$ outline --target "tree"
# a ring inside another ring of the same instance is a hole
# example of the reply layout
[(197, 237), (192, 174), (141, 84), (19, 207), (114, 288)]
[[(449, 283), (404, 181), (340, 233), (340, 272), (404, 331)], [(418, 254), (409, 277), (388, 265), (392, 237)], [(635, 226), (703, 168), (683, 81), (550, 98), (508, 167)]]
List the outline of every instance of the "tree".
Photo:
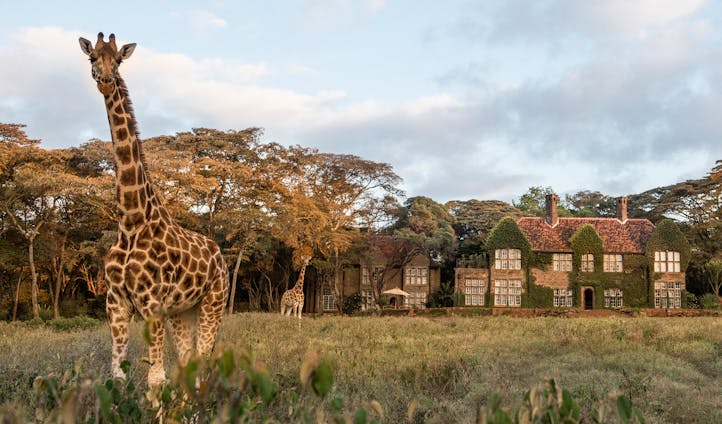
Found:
[(413, 245), (419, 246), (422, 252), (433, 260), (442, 264), (442, 279), (453, 279), (453, 262), (457, 245), (457, 240), (453, 225), (455, 221), (453, 217), (444, 206), (427, 197), (418, 196), (407, 199), (403, 207), (399, 209), (400, 215), (394, 227), (394, 234), (398, 237)]
[(54, 211), (55, 199), (53, 195), (58, 187), (54, 185), (59, 172), (52, 156), (38, 147), (39, 141), (29, 139), (19, 124), (0, 124), (0, 180), (2, 192), (3, 233), (11, 226), (20, 234), (27, 244), (28, 261), (31, 277), (31, 298), (34, 318), (39, 318), (38, 290), (38, 272), (35, 259), (35, 241), (50, 219)]
[(458, 242), (457, 257), (464, 262), (470, 262), (477, 266), (487, 266), (484, 254), (485, 248), (485, 242), (491, 229), (503, 218), (507, 216), (517, 219), (525, 215), (522, 211), (505, 202), (496, 200), (478, 200), (473, 199), (465, 201), (448, 201), (445, 206), (454, 219), (453, 227), (456, 233)]
[(713, 259), (705, 263), (704, 268), (708, 283), (711, 290), (714, 295), (719, 296), (720, 294), (720, 289), (722, 286), (722, 259)]
[(333, 280), (333, 290), (339, 309), (343, 304), (341, 273), (344, 263), (343, 254), (348, 251), (353, 241), (360, 236), (357, 227), (369, 223), (368, 218), (382, 216), (380, 209), (385, 208), (390, 199), (403, 194), (397, 185), (401, 180), (388, 164), (369, 161), (352, 155), (343, 155), (323, 153), (315, 153), (313, 157), (312, 188), (312, 197), (318, 211), (325, 216), (326, 226), (321, 229), (319, 249), (326, 266), (321, 266), (321, 270), (328, 270)]
[(571, 195), (565, 195), (564, 205), (571, 215), (577, 217), (616, 217), (616, 198), (603, 194), (598, 191), (583, 190)]
[[(394, 277), (417, 255), (424, 253), (423, 245), (408, 239), (389, 235), (383, 235), (369, 233), (356, 245), (357, 253), (361, 264), (369, 271), (369, 278), (374, 304), (378, 307), (382, 292), (386, 282)], [(380, 258), (382, 259), (382, 263), (375, 262)]]
[[(540, 217), (544, 217), (546, 214), (546, 195), (555, 194), (551, 187), (532, 186), (523, 194), (516, 200), (512, 200), (512, 205), (525, 214)], [(565, 216), (569, 213), (560, 205), (558, 205), (558, 210), (559, 216)]]

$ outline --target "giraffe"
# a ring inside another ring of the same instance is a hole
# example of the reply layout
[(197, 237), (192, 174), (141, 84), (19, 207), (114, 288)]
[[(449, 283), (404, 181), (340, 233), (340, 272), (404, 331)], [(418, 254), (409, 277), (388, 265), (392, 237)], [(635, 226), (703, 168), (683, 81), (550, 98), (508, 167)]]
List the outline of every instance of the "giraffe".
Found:
[(120, 366), (127, 354), (128, 326), (136, 312), (146, 321), (150, 338), (148, 383), (149, 387), (157, 387), (165, 381), (163, 358), (163, 345), (165, 333), (165, 320), (169, 319), (180, 361), (184, 362), (193, 347), (193, 326), (198, 331), (194, 350), (205, 356), (213, 350), (228, 292), (228, 270), (218, 245), (209, 238), (183, 228), (174, 222), (150, 181), (133, 110), (125, 83), (118, 73), (119, 64), (130, 57), (135, 48), (135, 43), (124, 45), (118, 50), (113, 33), (105, 43), (103, 34), (99, 33), (95, 46), (81, 36), (79, 40), (82, 51), (90, 58), (93, 78), (103, 96), (110, 128), (115, 161), (116, 197), (118, 208), (118, 232), (116, 241), (105, 257), (105, 277), (109, 285), (106, 307), (112, 339), (112, 353), (111, 370), (113, 377), (126, 378)]
[(304, 256), (297, 281), (293, 287), (284, 292), (281, 298), (280, 311), (281, 315), (285, 315), (289, 316), (294, 315), (301, 319), (301, 315), (304, 302), (304, 294), (303, 289), (306, 269), (310, 261), (311, 257), (309, 256)]

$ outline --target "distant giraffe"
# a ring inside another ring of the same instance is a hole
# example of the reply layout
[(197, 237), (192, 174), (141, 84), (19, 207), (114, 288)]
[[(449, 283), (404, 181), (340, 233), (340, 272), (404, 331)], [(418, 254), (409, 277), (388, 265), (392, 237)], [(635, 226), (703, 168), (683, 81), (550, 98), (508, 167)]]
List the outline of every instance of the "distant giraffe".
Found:
[(304, 303), (304, 294), (303, 289), (305, 277), (305, 272), (311, 258), (310, 256), (304, 256), (303, 260), (297, 281), (291, 289), (285, 291), (282, 296), (280, 306), (280, 314), (289, 316), (294, 315), (301, 319), (302, 310)]
[(93, 78), (103, 96), (109, 122), (115, 159), (116, 195), (118, 206), (118, 238), (105, 257), (105, 277), (109, 286), (106, 305), (112, 337), (112, 376), (125, 378), (120, 365), (127, 355), (128, 325), (135, 313), (139, 313), (148, 324), (150, 339), (148, 384), (152, 387), (162, 384), (165, 380), (163, 361), (163, 344), (165, 329), (165, 318), (169, 316), (179, 356), (183, 361), (193, 346), (193, 321), (197, 319), (197, 337), (196, 350), (201, 354), (209, 354), (213, 349), (228, 292), (228, 271), (219, 247), (209, 238), (182, 228), (174, 222), (150, 182), (133, 111), (125, 83), (118, 73), (120, 63), (131, 56), (135, 48), (135, 43), (125, 45), (118, 50), (112, 33), (107, 44), (100, 32), (95, 45), (83, 38), (79, 39), (82, 51), (90, 58)]

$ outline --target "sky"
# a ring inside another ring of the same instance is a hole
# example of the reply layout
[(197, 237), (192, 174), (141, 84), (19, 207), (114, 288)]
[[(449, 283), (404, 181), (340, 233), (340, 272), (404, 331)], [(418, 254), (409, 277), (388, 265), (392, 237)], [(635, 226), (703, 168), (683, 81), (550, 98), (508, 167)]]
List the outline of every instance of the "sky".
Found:
[(47, 148), (78, 146), (92, 138), (110, 139), (102, 98), (90, 76), (90, 66), (77, 41), (82, 36), (94, 42), (97, 32), (115, 33), (119, 44), (137, 42), (134, 55), (121, 65), (143, 138), (174, 133), (202, 127), (226, 130), (263, 127), (265, 141), (304, 146), (391, 164), (402, 180), (406, 196), (426, 196), (440, 202), (473, 199), (514, 200), (533, 186), (549, 186), (562, 195), (588, 189), (619, 197), (705, 175), (722, 155), (722, 2), (699, 0), (489, 0), (403, 1), (399, 0), (133, 1), (0, 1), (0, 122), (25, 124), (28, 135)]

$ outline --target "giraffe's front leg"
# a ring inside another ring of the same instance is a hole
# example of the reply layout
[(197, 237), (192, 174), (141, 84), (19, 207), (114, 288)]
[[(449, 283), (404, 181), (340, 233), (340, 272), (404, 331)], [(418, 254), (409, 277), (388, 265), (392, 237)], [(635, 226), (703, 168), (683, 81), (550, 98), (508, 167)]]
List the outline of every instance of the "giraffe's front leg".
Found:
[(145, 321), (148, 327), (149, 339), (149, 355), (150, 367), (148, 375), (148, 384), (150, 388), (160, 387), (165, 381), (165, 373), (163, 361), (163, 346), (165, 331), (165, 323), (163, 319), (157, 316), (152, 316)]
[(122, 303), (114, 292), (110, 291), (107, 298), (106, 311), (109, 319), (112, 341), (112, 349), (111, 372), (113, 377), (125, 379), (125, 373), (121, 368), (121, 364), (125, 359), (127, 354), (128, 336), (128, 328), (132, 315), (131, 310)]

